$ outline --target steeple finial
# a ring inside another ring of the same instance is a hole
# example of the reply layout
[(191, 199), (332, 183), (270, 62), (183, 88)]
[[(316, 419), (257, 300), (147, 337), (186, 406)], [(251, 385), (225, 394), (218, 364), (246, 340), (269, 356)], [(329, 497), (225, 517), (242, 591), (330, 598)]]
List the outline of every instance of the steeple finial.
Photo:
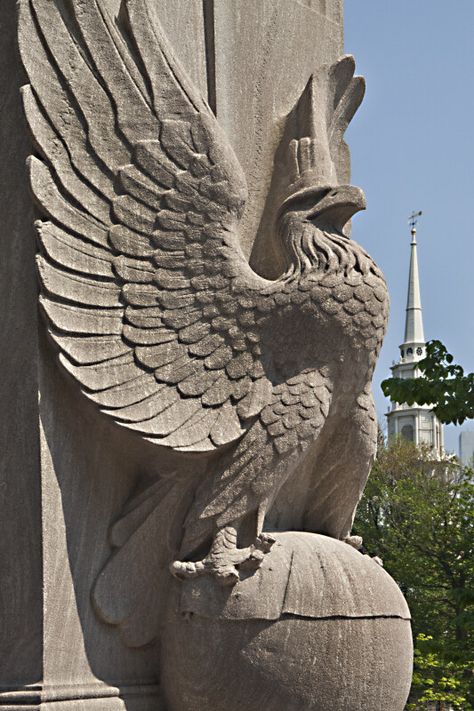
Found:
[(415, 357), (420, 354), (420, 349), (424, 350), (425, 341), (424, 336), (418, 267), (417, 254), (416, 229), (418, 219), (422, 214), (421, 210), (417, 212), (413, 212), (409, 219), (409, 223), (411, 228), (411, 252), (409, 276), (406, 315), (404, 342), (401, 347), (405, 356), (412, 356), (415, 361), (419, 358)]
[(415, 232), (416, 235), (416, 227), (418, 220), (419, 217), (423, 215), (422, 211), (416, 211), (418, 212), (413, 211), (409, 218), (409, 224), (411, 228), (411, 233)]

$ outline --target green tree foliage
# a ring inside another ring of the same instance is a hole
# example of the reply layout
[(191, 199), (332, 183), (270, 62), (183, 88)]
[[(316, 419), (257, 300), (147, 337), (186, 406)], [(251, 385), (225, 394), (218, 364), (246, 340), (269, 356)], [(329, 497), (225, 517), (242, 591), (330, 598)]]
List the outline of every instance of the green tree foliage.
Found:
[(433, 460), (432, 451), (398, 438), (381, 448), (359, 507), (354, 527), (356, 533), (362, 536), (369, 552), (382, 558), (385, 567), (398, 583), (407, 599), (413, 618), (413, 630), (416, 641), (415, 671), (409, 709), (424, 709), (424, 701), (444, 701), (464, 711), (474, 710), (474, 494), (473, 471), (460, 472), (459, 466), (450, 459), (441, 462)]
[(468, 680), (472, 673), (473, 662), (454, 661), (445, 659), (439, 654), (438, 645), (432, 636), (421, 634), (416, 637), (415, 647), (414, 670), (411, 696), (413, 700), (408, 703), (407, 710), (414, 711), (426, 711), (426, 703), (433, 704), (437, 702), (442, 709), (453, 708), (462, 711), (473, 708), (466, 694), (470, 692)]
[(474, 418), (474, 373), (466, 374), (461, 366), (453, 363), (453, 357), (439, 340), (432, 340), (426, 344), (426, 357), (418, 362), (417, 366), (422, 373), (421, 377), (407, 379), (397, 378), (390, 378), (383, 381), (381, 385), (384, 394), (393, 401), (410, 405), (416, 403), (420, 405), (433, 404), (433, 409), (440, 421), (446, 424), (461, 424), (466, 419)]

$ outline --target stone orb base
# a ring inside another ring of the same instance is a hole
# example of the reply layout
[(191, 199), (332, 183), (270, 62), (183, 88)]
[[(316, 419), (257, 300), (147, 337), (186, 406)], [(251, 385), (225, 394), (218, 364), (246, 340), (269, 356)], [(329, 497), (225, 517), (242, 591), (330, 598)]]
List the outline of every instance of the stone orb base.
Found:
[(303, 533), (277, 534), (277, 542), (260, 570), (230, 590), (219, 588), (212, 579), (202, 578), (176, 585), (163, 635), (162, 682), (169, 711), (403, 711), (410, 687), (412, 663), (412, 642), (408, 608), (399, 589), (389, 575), (374, 562), (343, 543), (319, 535)]

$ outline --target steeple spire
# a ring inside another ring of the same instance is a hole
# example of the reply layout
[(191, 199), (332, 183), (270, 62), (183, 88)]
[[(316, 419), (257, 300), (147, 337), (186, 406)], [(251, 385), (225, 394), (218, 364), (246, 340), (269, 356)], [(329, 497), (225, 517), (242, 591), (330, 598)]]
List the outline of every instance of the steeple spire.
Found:
[(404, 341), (406, 344), (411, 343), (425, 343), (422, 316), (417, 253), (416, 230), (416, 226), (412, 226), (411, 231), (411, 252), (409, 276), (406, 315)]
[(420, 360), (424, 356), (425, 348), (425, 343), (422, 314), (418, 265), (417, 252), (416, 230), (417, 218), (422, 215), (421, 211), (411, 215), (409, 222), (411, 229), (411, 251), (407, 300), (404, 339), (404, 343), (400, 346), (402, 359), (410, 361)]

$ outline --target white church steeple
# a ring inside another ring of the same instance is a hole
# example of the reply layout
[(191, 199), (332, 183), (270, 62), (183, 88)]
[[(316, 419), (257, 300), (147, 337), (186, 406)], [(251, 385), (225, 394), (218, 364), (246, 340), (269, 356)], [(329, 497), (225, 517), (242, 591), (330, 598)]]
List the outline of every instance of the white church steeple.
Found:
[[(426, 346), (423, 325), (417, 250), (416, 231), (417, 218), (423, 213), (419, 212), (412, 214), (410, 218), (411, 236), (411, 250), (408, 285), (404, 340), (400, 347), (400, 358), (398, 362), (393, 364), (391, 368), (393, 377), (402, 378), (413, 378), (422, 375), (416, 364), (426, 356)], [(392, 403), (391, 408), (387, 415), (388, 425), (388, 436), (402, 436), (419, 444), (429, 444), (440, 456), (444, 447), (444, 435), (442, 425), (432, 411), (429, 405), (419, 406), (415, 404), (411, 406), (403, 403)]]

